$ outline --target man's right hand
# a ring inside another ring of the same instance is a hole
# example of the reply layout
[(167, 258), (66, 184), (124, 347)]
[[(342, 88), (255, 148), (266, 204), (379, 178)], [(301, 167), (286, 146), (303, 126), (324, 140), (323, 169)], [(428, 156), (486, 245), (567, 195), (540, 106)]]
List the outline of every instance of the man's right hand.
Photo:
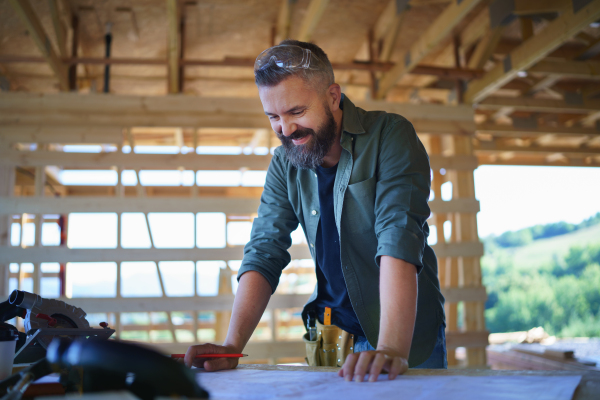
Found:
[(211, 372), (220, 370), (233, 369), (238, 365), (239, 358), (206, 358), (196, 357), (197, 355), (208, 354), (216, 354), (241, 353), (241, 351), (231, 346), (224, 345), (223, 346), (207, 343), (206, 344), (190, 346), (187, 351), (184, 358), (185, 365), (188, 367), (202, 367), (207, 371)]

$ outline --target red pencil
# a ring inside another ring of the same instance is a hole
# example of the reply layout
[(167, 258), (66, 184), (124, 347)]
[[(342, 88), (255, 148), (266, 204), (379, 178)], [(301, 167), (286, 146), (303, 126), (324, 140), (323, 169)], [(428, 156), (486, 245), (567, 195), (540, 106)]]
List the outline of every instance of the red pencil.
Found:
[[(249, 355), (245, 354), (240, 354), (242, 353), (238, 354), (208, 354), (196, 355), (195, 358), (237, 358), (246, 357)], [(177, 359), (180, 358), (184, 358), (186, 354), (171, 354), (171, 358)]]

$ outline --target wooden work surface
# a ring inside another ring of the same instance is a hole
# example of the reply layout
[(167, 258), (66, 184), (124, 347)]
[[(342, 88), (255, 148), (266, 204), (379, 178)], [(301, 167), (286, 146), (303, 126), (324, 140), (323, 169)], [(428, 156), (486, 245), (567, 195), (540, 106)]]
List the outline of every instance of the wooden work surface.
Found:
[[(444, 370), (430, 369), (411, 369), (405, 374), (410, 375), (441, 376), (463, 375), (466, 376), (512, 376), (516, 375), (525, 376), (558, 376), (581, 375), (582, 379), (573, 397), (574, 400), (593, 400), (600, 399), (600, 372), (592, 371), (542, 371), (538, 370), (534, 371), (497, 370), (453, 369)], [(320, 367), (298, 366), (278, 365), (256, 364), (241, 364), (236, 368), (241, 369), (270, 370), (291, 371), (336, 372), (340, 369), (336, 367)]]

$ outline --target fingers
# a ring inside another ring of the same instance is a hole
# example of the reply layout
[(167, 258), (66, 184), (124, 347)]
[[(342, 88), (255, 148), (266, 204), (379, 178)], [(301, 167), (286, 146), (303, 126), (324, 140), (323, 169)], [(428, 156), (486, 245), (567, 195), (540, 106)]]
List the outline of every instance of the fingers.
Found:
[(197, 355), (204, 354), (209, 354), (226, 353), (226, 348), (208, 343), (200, 345), (190, 346), (187, 351), (184, 358), (185, 365), (188, 367), (194, 366), (199, 367), (203, 367), (204, 362), (208, 359), (196, 358)]
[(358, 361), (354, 369), (354, 380), (357, 382), (362, 382), (376, 353), (373, 351), (365, 351), (359, 353)]
[(344, 377), (345, 381), (351, 381), (353, 377), (355, 366), (358, 360), (360, 353), (353, 353), (348, 355), (346, 359), (342, 368), (338, 374), (343, 377)]
[(404, 358), (398, 357), (394, 357), (388, 370), (389, 372), (388, 379), (391, 380), (395, 379), (399, 374), (401, 374), (405, 373), (408, 369), (408, 363), (406, 359)]
[(382, 370), (385, 364), (391, 364), (391, 359), (387, 357), (381, 353), (377, 353), (371, 365), (369, 372), (369, 382), (373, 382), (377, 381), (378, 377)]
[(219, 359), (205, 359), (203, 364), (204, 368), (207, 372), (211, 372), (228, 369), (234, 369), (238, 362), (237, 359), (225, 358)]

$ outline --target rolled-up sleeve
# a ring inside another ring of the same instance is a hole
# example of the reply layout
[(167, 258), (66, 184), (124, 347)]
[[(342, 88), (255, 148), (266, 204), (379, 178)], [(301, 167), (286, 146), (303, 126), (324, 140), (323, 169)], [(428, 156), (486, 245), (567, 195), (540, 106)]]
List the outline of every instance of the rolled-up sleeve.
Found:
[(430, 168), (428, 156), (411, 123), (403, 118), (393, 121), (386, 130), (382, 132), (377, 170), (377, 177), (375, 207), (375, 230), (378, 240), (376, 261), (379, 265), (380, 256), (385, 255), (400, 259), (415, 265), (419, 273), (423, 266), (423, 254), (426, 243), (425, 224), (430, 215), (428, 200), (430, 192)]
[(248, 271), (257, 271), (265, 277), (271, 286), (273, 293), (276, 289), (283, 269), (289, 264), (291, 257), (288, 250), (291, 245), (291, 234), (297, 227), (299, 223), (295, 213), (289, 201), (286, 180), (285, 164), (276, 153), (273, 157), (267, 172), (267, 176), (258, 211), (258, 217), (254, 219), (250, 240), (246, 245), (244, 251), (244, 257), (237, 277), (238, 281), (243, 274)]

